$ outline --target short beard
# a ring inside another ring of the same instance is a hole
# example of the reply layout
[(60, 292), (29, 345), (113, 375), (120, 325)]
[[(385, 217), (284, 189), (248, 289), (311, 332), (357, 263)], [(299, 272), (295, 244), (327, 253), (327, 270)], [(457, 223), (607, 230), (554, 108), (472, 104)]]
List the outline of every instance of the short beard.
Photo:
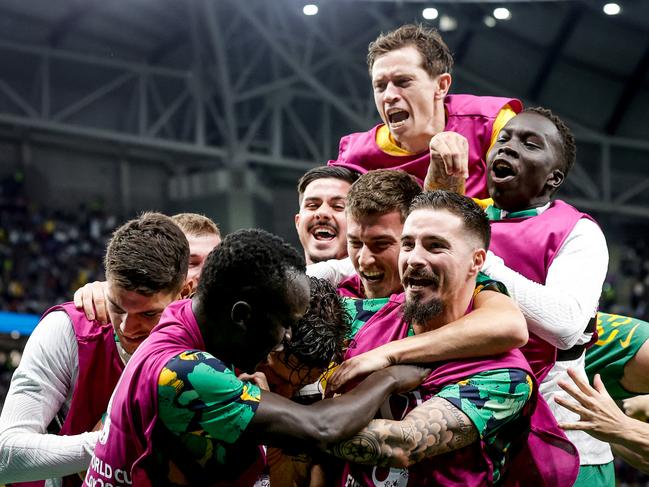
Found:
[(444, 304), (439, 298), (435, 298), (425, 303), (414, 300), (406, 300), (402, 307), (403, 318), (407, 323), (419, 325), (426, 325), (428, 321), (440, 315), (444, 308)]

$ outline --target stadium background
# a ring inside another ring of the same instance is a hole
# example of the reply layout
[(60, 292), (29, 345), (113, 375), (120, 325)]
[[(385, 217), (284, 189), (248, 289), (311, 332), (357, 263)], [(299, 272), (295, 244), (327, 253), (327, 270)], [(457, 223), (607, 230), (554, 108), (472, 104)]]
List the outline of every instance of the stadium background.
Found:
[[(438, 26), (456, 59), (452, 92), (520, 97), (528, 107), (539, 104), (550, 108), (567, 120), (578, 139), (577, 165), (559, 194), (563, 198), (596, 216), (609, 241), (611, 263), (601, 309), (649, 319), (649, 246), (646, 242), (649, 206), (649, 1), (619, 0), (620, 14), (606, 15), (599, 0), (518, 1), (320, 0), (317, 15), (304, 15), (306, 0), (5, 0), (0, 3), (0, 336), (0, 405), (35, 316), (28, 316), (70, 298), (77, 286), (102, 277), (101, 258), (105, 241), (116, 224), (143, 210), (203, 212), (219, 223), (224, 232), (253, 225), (275, 232), (299, 246), (292, 219), (297, 207), (295, 184), (302, 172), (335, 157), (341, 135), (369, 128), (378, 122), (365, 62), (367, 44), (381, 32), (412, 21)], [(507, 7), (510, 18), (494, 19), (494, 9)]]

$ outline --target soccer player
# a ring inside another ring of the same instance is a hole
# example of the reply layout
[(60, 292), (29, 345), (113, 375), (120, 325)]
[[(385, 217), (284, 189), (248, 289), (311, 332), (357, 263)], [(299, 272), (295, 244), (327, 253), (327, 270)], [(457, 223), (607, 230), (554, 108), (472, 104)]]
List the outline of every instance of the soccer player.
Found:
[(304, 251), (306, 263), (311, 264), (332, 259), (342, 259), (347, 256), (346, 238), (345, 200), (350, 187), (357, 178), (359, 174), (346, 168), (325, 166), (314, 168), (306, 172), (300, 179), (297, 186), (300, 207), (298, 212), (295, 216), (295, 226)]
[(309, 283), (304, 273), (304, 261), (295, 250), (280, 239), (260, 230), (244, 230), (228, 235), (219, 247), (209, 255), (196, 294), (189, 300), (182, 300), (168, 306), (157, 328), (129, 362), (112, 397), (109, 412), (84, 481), (89, 485), (112, 483), (115, 487), (183, 484), (208, 485), (218, 481), (228, 481), (240, 485), (253, 484), (261, 465), (259, 444), (280, 445), (287, 442), (323, 448), (352, 434), (368, 422), (388, 394), (414, 388), (423, 377), (422, 369), (392, 368), (369, 377), (354, 391), (339, 398), (322, 401), (311, 406), (303, 406), (260, 388), (258, 384), (236, 378), (235, 369), (251, 373), (258, 363), (285, 340), (290, 341), (291, 326), (305, 314), (309, 299)]
[[(351, 486), (374, 486), (376, 478), (397, 485), (447, 485), (478, 486), (534, 479), (541, 485), (570, 485), (577, 474), (578, 458), (567, 439), (562, 435), (546, 404), (537, 394), (532, 371), (520, 351), (514, 350), (488, 357), (435, 360), (432, 373), (416, 391), (393, 397), (380, 411), (380, 418), (352, 438), (333, 448), (333, 453), (355, 463), (348, 463), (341, 484)], [(436, 190), (416, 197), (403, 227), (399, 257), (399, 270), (405, 294), (395, 295), (361, 327), (347, 353), (351, 357), (393, 341), (439, 329), (455, 328), (454, 322), (471, 308), (478, 274), (486, 256), (490, 232), (488, 220), (480, 208), (467, 197)], [(552, 462), (542, 461), (552, 456)]]
[(452, 54), (436, 30), (419, 25), (404, 25), (393, 31), (381, 35), (369, 45), (367, 58), (376, 107), (383, 123), (366, 132), (351, 134), (341, 138), (337, 160), (328, 163), (365, 173), (369, 170), (383, 168), (403, 169), (423, 181), (427, 173), (431, 153), (440, 153), (454, 174), (460, 174), (466, 179), (466, 194), (482, 198), (487, 197), (486, 180), (486, 155), (503, 125), (523, 108), (519, 100), (514, 99), (465, 95), (448, 95), (452, 80), (451, 72), (453, 61)]
[(128, 359), (157, 323), (164, 308), (183, 294), (189, 257), (188, 242), (180, 229), (169, 217), (156, 213), (146, 213), (117, 229), (108, 244), (105, 257), (109, 322), (105, 324), (89, 320), (71, 302), (56, 306), (46, 312), (30, 337), (24, 351), (20, 365), (14, 374), (0, 420), (0, 483), (5, 483), (49, 479), (47, 485), (61, 485), (60, 477), (69, 476), (85, 470), (100, 432), (92, 431), (106, 410), (109, 398)]

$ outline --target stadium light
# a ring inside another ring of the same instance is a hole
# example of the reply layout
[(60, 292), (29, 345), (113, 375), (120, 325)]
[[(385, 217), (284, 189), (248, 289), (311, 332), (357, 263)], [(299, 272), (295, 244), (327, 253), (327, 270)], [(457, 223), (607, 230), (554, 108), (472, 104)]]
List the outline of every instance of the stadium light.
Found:
[(495, 27), (497, 23), (495, 19), (491, 16), (485, 16), (483, 20), (484, 24), (488, 27), (491, 28)]
[(507, 20), (511, 18), (511, 13), (508, 8), (500, 7), (499, 8), (495, 8), (493, 12), (493, 17), (498, 20)]
[(621, 12), (621, 8), (619, 4), (615, 3), (608, 3), (603, 6), (603, 12), (608, 15), (616, 15), (620, 13)]
[(304, 15), (311, 16), (315, 16), (318, 12), (318, 6), (314, 4), (308, 4), (303, 7), (303, 11)]
[(425, 19), (429, 20), (433, 20), (437, 18), (439, 14), (437, 9), (432, 7), (427, 7), (429, 8), (424, 8), (422, 12), (422, 17)]
[(458, 21), (453, 17), (446, 15), (441, 15), (439, 22), (439, 27), (440, 31), (445, 32), (456, 30), (458, 26)]

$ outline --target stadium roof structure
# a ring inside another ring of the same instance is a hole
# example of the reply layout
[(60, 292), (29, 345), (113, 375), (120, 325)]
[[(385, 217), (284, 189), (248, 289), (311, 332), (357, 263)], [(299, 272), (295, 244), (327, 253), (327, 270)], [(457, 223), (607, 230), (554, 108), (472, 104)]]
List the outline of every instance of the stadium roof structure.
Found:
[[(338, 138), (345, 133), (366, 129), (378, 121), (364, 59), (368, 43), (381, 32), (412, 21), (438, 26), (456, 58), (453, 91), (519, 97), (528, 105), (547, 106), (569, 121), (579, 140), (578, 163), (564, 193), (582, 207), (649, 217), (649, 68), (649, 1), (619, 0), (621, 13), (610, 16), (602, 12), (603, 0), (525, 1), (312, 0), (318, 7), (317, 15), (304, 15), (302, 0), (4, 0), (0, 5), (0, 136), (39, 139), (62, 144), (85, 144), (102, 151), (120, 151), (132, 158), (151, 154), (171, 167), (181, 154), (184, 162), (195, 167), (255, 167), (279, 171), (302, 171), (336, 156)], [(510, 19), (495, 20), (493, 16), (495, 7), (508, 7)], [(424, 20), (422, 9), (435, 7), (437, 18)]]

